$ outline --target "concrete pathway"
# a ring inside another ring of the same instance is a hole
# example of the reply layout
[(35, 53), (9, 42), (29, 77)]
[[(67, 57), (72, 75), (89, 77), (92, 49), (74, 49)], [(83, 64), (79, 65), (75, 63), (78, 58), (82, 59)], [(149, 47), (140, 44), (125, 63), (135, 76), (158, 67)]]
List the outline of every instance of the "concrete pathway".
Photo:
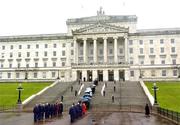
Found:
[[(108, 112), (99, 112), (97, 113), (90, 113), (84, 117), (78, 120), (77, 120), (72, 124), (70, 124), (69, 119), (69, 117), (66, 113), (63, 117), (59, 118), (58, 118), (44, 122), (38, 123), (37, 125), (40, 125), (38, 124), (45, 125), (92, 125), (96, 123), (99, 125), (176, 125), (172, 123), (165, 119), (161, 119), (160, 117), (156, 116), (152, 116), (148, 118), (145, 117), (144, 114), (138, 113), (119, 112), (112, 113)], [(33, 123), (33, 114), (31, 113), (20, 113), (22, 114), (16, 113), (0, 113), (0, 125), (36, 125), (36, 124)]]

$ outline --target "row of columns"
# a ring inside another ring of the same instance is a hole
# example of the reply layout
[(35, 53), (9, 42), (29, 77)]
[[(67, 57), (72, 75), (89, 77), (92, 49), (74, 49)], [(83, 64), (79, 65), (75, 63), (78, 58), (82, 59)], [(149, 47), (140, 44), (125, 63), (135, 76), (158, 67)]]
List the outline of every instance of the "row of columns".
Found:
[[(88, 59), (87, 61), (88, 58), (87, 51), (87, 40), (85, 37), (83, 40), (83, 59), (84, 63), (87, 63)], [(118, 37), (113, 37), (114, 39), (114, 63), (118, 63), (118, 51), (117, 44), (118, 46), (117, 41)], [(97, 63), (97, 52), (98, 54), (97, 47), (97, 38), (93, 38), (93, 49), (94, 47), (93, 51), (94, 49), (93, 55), (93, 59), (94, 63)], [(108, 56), (107, 50), (108, 46), (107, 48), (107, 37), (105, 37), (103, 38), (104, 44), (103, 48), (104, 52), (103, 50), (104, 54), (104, 63), (107, 63), (108, 61), (107, 54)], [(74, 63), (76, 63), (77, 65), (78, 61), (78, 48), (77, 39), (74, 39)], [(125, 58), (125, 62), (128, 62), (128, 50), (127, 37), (124, 37), (125, 41), (124, 42), (125, 52), (124, 50), (125, 56), (124, 54)]]
[[(103, 71), (103, 81), (108, 81), (109, 77), (108, 71), (109, 70), (105, 69)], [(115, 81), (119, 81), (119, 71), (121, 70), (115, 69), (113, 70), (114, 74), (114, 79)], [(98, 70), (92, 70), (92, 79), (93, 81), (98, 78)], [(81, 79), (83, 80), (85, 77), (86, 81), (88, 77), (88, 73), (87, 70), (83, 70), (81, 71), (82, 73)], [(125, 80), (129, 80), (129, 71), (130, 70), (126, 69), (124, 71), (124, 76)], [(73, 78), (74, 81), (78, 80), (77, 75), (78, 77), (77, 72), (77, 70), (74, 70), (72, 73), (72, 75), (74, 79)]]

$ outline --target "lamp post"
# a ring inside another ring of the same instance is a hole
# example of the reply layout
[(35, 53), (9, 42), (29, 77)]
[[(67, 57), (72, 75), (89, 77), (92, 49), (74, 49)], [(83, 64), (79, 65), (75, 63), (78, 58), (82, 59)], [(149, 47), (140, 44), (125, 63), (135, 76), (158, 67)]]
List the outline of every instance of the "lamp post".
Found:
[(21, 92), (23, 89), (21, 84), (19, 84), (18, 88), (15, 90), (18, 90), (19, 94), (18, 95), (18, 99), (17, 104), (22, 104), (21, 99)]
[(156, 87), (156, 83), (153, 84), (153, 89), (151, 90), (154, 90), (154, 105), (158, 105), (157, 100), (157, 92), (156, 94), (157, 90), (159, 90), (157, 86)]

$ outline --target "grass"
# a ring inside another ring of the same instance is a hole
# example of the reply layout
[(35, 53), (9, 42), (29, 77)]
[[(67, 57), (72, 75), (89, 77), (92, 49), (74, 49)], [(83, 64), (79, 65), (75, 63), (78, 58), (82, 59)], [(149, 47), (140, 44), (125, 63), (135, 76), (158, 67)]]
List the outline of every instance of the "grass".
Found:
[[(180, 112), (180, 82), (171, 82), (163, 81), (165, 82), (161, 81), (163, 82), (156, 82), (156, 83), (159, 88), (159, 90), (157, 92), (157, 99), (160, 106), (160, 107), (165, 108), (176, 111)], [(150, 91), (150, 92), (153, 96), (153, 92), (152, 87), (154, 82), (145, 82), (146, 85)]]
[[(15, 82), (13, 83), (0, 83), (0, 105), (3, 106), (3, 105), (7, 106), (11, 106), (16, 104), (17, 103), (18, 95), (18, 91), (16, 90), (18, 86), (19, 83), (15, 83)], [(21, 100), (23, 101), (32, 95), (38, 92), (47, 86), (48, 86), (52, 83), (47, 82), (43, 83), (38, 83), (33, 82), (29, 83), (21, 83), (24, 90), (22, 92)]]

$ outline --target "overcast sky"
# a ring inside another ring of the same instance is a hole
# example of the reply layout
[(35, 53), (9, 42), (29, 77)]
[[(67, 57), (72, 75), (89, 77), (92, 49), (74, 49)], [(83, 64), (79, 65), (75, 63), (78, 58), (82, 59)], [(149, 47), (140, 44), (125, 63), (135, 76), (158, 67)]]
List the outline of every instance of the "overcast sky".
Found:
[(16, 35), (39, 34), (64, 33), (67, 31), (66, 26), (66, 20), (69, 18), (75, 18), (91, 16), (95, 16), (101, 5), (107, 15), (137, 15), (138, 21), (137, 28), (140, 29), (159, 28), (180, 27), (180, 0), (0, 0), (0, 36), (11, 35)]

